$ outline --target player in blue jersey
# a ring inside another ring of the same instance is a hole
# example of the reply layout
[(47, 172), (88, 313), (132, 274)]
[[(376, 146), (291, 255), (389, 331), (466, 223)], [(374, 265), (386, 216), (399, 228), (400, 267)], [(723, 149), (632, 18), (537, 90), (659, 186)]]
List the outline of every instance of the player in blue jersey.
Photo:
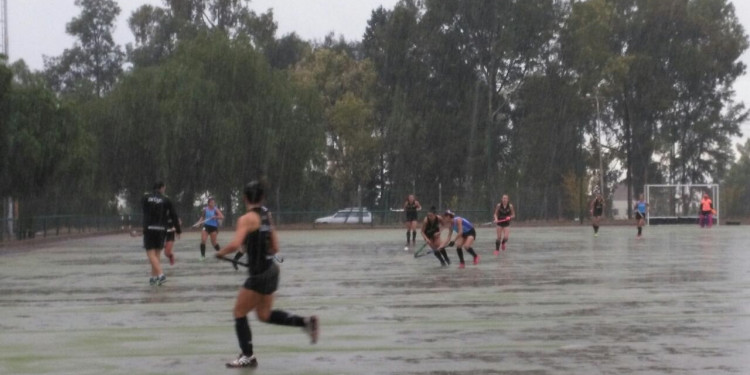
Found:
[(646, 202), (643, 194), (640, 194), (638, 202), (634, 206), (635, 216), (637, 223), (637, 228), (638, 232), (637, 237), (641, 237), (642, 233), (642, 228), (645, 224), (646, 215), (648, 214), (648, 203)]
[(220, 248), (220, 247), (217, 241), (219, 221), (224, 219), (224, 215), (215, 205), (215, 199), (211, 197), (207, 201), (207, 206), (202, 209), (200, 220), (197, 222), (203, 224), (203, 228), (201, 234), (200, 253), (201, 251), (201, 260), (205, 259), (206, 240), (210, 236), (212, 245), (217, 252)]
[[(451, 210), (446, 210), (443, 216), (444, 223), (449, 227), (449, 233), (446, 240), (440, 248), (450, 247), (455, 243), (460, 264), (459, 263), (459, 268), (465, 268), (465, 264), (463, 254), (463, 249), (466, 248), (466, 251), (474, 257), (473, 262), (475, 265), (479, 263), (480, 256), (476, 254), (472, 247), (476, 237), (476, 232), (473, 225), (466, 219), (455, 215)], [(456, 237), (451, 239), (454, 231), (456, 233)]]

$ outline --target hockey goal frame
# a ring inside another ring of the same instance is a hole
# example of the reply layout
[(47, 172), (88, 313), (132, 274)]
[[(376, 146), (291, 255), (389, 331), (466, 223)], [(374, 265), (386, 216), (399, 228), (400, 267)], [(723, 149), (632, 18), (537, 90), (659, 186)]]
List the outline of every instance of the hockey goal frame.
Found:
[[(720, 207), (720, 184), (645, 184), (644, 189), (645, 201), (649, 203), (649, 208), (646, 220), (646, 225), (659, 224), (697, 224), (700, 217), (699, 209), (700, 197), (694, 192), (708, 192), (713, 202), (713, 206), (716, 212), (713, 216), (714, 224), (719, 225), (721, 216)], [(672, 203), (667, 202), (665, 211), (663, 203), (656, 204), (652, 201), (657, 195), (655, 189), (674, 189), (675, 194), (671, 197)], [(693, 198), (686, 203), (681, 203), (685, 196), (692, 192)], [(689, 206), (693, 203), (697, 203), (695, 208)]]

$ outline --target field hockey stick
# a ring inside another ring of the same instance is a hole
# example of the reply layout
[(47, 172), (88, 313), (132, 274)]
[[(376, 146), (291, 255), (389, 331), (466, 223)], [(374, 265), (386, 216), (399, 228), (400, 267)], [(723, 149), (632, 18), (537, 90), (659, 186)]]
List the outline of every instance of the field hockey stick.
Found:
[(414, 253), (414, 258), (417, 258), (425, 256), (430, 254), (435, 251), (432, 249), (431, 249), (428, 251), (423, 251), (427, 246), (429, 244), (425, 243)]
[(495, 223), (500, 223), (507, 222), (511, 220), (511, 217), (509, 216), (505, 218), (500, 220), (495, 221)]
[[(233, 263), (237, 265), (240, 265), (247, 268), (249, 265), (248, 263), (244, 263), (237, 260), (232, 259), (225, 257), (218, 257), (218, 260), (219, 259)], [(284, 258), (277, 255), (272, 255), (274, 256), (269, 256), (268, 259), (272, 259), (278, 263), (282, 263), (284, 262)]]
[(223, 257), (217, 257), (218, 259), (233, 263), (235, 266), (238, 265), (242, 266), (246, 268), (249, 268), (249, 264), (247, 263), (241, 262), (238, 260), (232, 259), (225, 257), (221, 256)]
[(197, 228), (199, 225), (211, 220), (215, 218), (217, 216), (215, 215), (207, 219), (202, 219), (197, 222), (191, 226), (194, 228)]

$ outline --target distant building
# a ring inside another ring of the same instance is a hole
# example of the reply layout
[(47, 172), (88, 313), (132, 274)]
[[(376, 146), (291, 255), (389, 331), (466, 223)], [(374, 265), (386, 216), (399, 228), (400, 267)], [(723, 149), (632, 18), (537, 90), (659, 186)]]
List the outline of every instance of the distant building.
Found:
[(627, 219), (628, 208), (629, 204), (628, 196), (627, 194), (628, 188), (626, 184), (621, 183), (615, 186), (614, 192), (612, 200), (612, 217), (615, 219)]

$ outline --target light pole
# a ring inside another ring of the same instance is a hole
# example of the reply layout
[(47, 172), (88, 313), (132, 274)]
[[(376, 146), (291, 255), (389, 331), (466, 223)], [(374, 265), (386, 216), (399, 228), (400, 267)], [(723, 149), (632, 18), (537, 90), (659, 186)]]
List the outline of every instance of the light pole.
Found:
[[(598, 93), (592, 96), (596, 104), (597, 117), (596, 120), (596, 135), (597, 145), (599, 156), (599, 185), (600, 193), (604, 196), (604, 187), (603, 162), (602, 150), (601, 137), (601, 127), (600, 106), (599, 97)], [(588, 98), (592, 98), (591, 94), (587, 94), (586, 97)]]
[(601, 140), (601, 122), (599, 100), (598, 92), (595, 96), (596, 105), (597, 109), (597, 143), (599, 155), (599, 161), (600, 193), (604, 196), (604, 188), (603, 163), (602, 149)]

